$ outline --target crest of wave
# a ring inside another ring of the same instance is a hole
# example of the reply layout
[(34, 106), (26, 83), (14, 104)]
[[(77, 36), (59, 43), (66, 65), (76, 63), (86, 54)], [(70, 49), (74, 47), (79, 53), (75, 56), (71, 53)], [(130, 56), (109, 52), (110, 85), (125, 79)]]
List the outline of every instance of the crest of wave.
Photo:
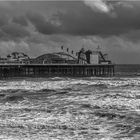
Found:
[(70, 88), (77, 85), (92, 85), (90, 86), (99, 85), (105, 85), (109, 88), (112, 87), (129, 86), (140, 86), (140, 83), (139, 78), (128, 78), (126, 79), (93, 79), (68, 79), (54, 80), (32, 81), (25, 80), (17, 81), (8, 81), (0, 82), (0, 91), (5, 90), (13, 89), (13, 90), (17, 89), (28, 90), (35, 90), (50, 89), (55, 90), (59, 89)]

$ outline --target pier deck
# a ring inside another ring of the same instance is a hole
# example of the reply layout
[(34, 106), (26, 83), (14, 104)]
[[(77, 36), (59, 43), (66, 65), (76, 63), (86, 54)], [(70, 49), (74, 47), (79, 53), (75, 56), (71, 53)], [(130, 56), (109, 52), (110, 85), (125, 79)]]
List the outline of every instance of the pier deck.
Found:
[(48, 77), (52, 76), (52, 77), (57, 76), (61, 76), (78, 77), (82, 77), (99, 76), (114, 76), (114, 65), (112, 64), (99, 64), (95, 65), (89, 64), (0, 64), (0, 78), (15, 77)]

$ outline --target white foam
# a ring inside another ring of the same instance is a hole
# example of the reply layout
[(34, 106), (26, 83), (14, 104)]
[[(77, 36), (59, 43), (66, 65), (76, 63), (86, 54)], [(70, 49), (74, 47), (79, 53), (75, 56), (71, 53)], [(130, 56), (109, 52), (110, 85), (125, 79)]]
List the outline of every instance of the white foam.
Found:
[(95, 79), (91, 80), (85, 79), (87, 80), (77, 79), (72, 79), (69, 78), (65, 79), (60, 79), (55, 81), (55, 80), (34, 81), (20, 80), (22, 81), (10, 81), (0, 82), (0, 91), (4, 90), (13, 89), (13, 90), (15, 89), (32, 90), (50, 89), (61, 89), (71, 87), (78, 84), (83, 85), (106, 85), (108, 88), (113, 87), (118, 87), (130, 85), (140, 86), (140, 79), (136, 78), (133, 79), (131, 78), (121, 80), (117, 79)]

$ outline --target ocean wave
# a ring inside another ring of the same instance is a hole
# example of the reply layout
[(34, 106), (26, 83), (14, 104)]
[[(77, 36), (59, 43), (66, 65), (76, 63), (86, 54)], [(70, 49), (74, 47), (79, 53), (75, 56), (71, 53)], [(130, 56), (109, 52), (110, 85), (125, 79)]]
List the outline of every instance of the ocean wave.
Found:
[(5, 96), (2, 100), (5, 102), (14, 102), (23, 101), (24, 99), (24, 97), (20, 95), (7, 95), (9, 96)]
[[(94, 139), (98, 140), (107, 139), (113, 140), (118, 139), (128, 138), (129, 135), (134, 136), (136, 133), (138, 136), (140, 117), (140, 78), (130, 78), (126, 77), (120, 78), (115, 77), (113, 78), (102, 78), (98, 77), (82, 78), (60, 78), (58, 77), (54, 78), (48, 78), (40, 79), (36, 80), (30, 79), (7, 81), (0, 81), (0, 125), (1, 125), (0, 129), (1, 135), (6, 134), (10, 136), (11, 135), (16, 138), (19, 134), (21, 139), (28, 135), (35, 139), (38, 137), (44, 139), (47, 137), (65, 139), (65, 138), (72, 139)], [(5, 127), (2, 126), (5, 124)]]
[(36, 91), (48, 89), (49, 90), (66, 89), (71, 88), (72, 90), (74, 86), (81, 87), (87, 86), (91, 87), (91, 86), (99, 88), (115, 88), (120, 87), (124, 88), (131, 87), (140, 87), (140, 79), (138, 78), (126, 78), (118, 79), (114, 78), (110, 79), (93, 79), (88, 80), (87, 78), (85, 79), (70, 79), (70, 78), (68, 79), (55, 80), (33, 81), (24, 80), (18, 81), (7, 81), (0, 83), (0, 91), (9, 90), (19, 90), (17, 89), (23, 90), (27, 90)]
[(106, 112), (99, 110), (101, 111), (95, 112), (94, 113), (95, 115), (103, 118), (106, 117), (106, 118), (111, 120), (112, 119), (119, 118), (117, 119), (122, 119), (126, 118), (126, 116), (121, 114), (119, 114), (112, 112)]

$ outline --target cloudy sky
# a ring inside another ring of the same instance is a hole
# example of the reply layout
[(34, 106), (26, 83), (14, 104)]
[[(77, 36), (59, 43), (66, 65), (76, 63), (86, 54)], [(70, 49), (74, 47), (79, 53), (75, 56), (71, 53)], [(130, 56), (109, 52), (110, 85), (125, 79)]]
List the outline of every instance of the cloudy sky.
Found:
[(96, 49), (99, 44), (103, 52), (108, 53), (111, 60), (116, 63), (123, 63), (140, 64), (140, 0), (134, 1), (136, 0), (86, 0), (72, 1), (68, 0), (62, 1), (58, 0), (54, 1), (31, 1), (23, 0), (25, 1), (18, 0), (16, 1), (0, 1), (0, 55), (3, 56), (14, 51), (24, 52), (33, 57), (35, 57), (48, 52), (61, 51), (60, 46), (62, 45), (66, 48), (70, 48), (70, 50), (78, 51), (82, 47), (89, 49)]

